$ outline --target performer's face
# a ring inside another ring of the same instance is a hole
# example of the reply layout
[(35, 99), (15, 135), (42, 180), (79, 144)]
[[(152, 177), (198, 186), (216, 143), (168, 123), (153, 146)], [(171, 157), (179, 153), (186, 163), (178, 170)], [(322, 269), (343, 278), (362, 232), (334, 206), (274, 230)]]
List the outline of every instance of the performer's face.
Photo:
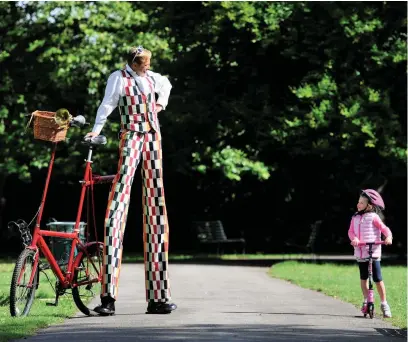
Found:
[(148, 69), (149, 71), (150, 67), (150, 58), (146, 57), (142, 63), (140, 64), (134, 63), (132, 64), (132, 68), (138, 75), (143, 76), (144, 76)]

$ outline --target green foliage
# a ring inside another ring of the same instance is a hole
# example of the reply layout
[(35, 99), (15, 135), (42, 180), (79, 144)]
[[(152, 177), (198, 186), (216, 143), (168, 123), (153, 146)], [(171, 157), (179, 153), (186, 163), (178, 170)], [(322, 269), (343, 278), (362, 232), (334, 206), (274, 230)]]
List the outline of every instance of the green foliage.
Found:
[[(171, 173), (188, 177), (200, 188), (222, 189), (226, 197), (248, 186), (248, 194), (256, 186), (258, 190), (281, 188), (277, 200), (285, 204), (288, 192), (299, 194), (306, 192), (304, 179), (296, 172), (324, 160), (332, 162), (330, 171), (326, 164), (314, 172), (314, 181), (319, 183), (322, 196), (332, 186), (343, 189), (342, 181), (346, 173), (350, 179), (344, 192), (354, 189), (374, 171), (371, 181), (378, 185), (390, 176), (405, 174), (406, 151), (406, 4), (398, 2), (234, 2), (72, 2), (56, 1), (52, 2), (0, 2), (1, 23), (0, 62), (2, 77), (0, 88), (0, 163), (2, 175), (15, 174), (28, 180), (31, 170), (47, 166), (50, 144), (33, 140), (31, 130), (25, 131), (28, 114), (37, 109), (52, 110), (65, 107), (74, 115), (83, 113), (92, 124), (109, 74), (123, 65), (122, 53), (131, 45), (141, 44), (153, 51), (153, 69), (169, 75), (173, 88), (168, 109), (160, 114), (166, 163), (171, 164)], [(108, 137), (108, 146), (94, 159), (98, 172), (115, 172), (117, 160), (118, 115), (114, 112), (102, 132)], [(70, 140), (62, 146), (56, 172), (74, 174), (84, 160), (75, 143), (86, 131), (72, 128), (68, 133)]]
[[(128, 46), (139, 44), (147, 45), (157, 57), (158, 61), (172, 58), (166, 40), (159, 38), (157, 33), (147, 30), (149, 13), (139, 9), (130, 2), (48, 2), (0, 3), (0, 13), (4, 19), (1, 26), (5, 38), (1, 44), (0, 67), (4, 73), (0, 91), (4, 99), (0, 106), (0, 146), (1, 174), (17, 174), (24, 179), (30, 179), (30, 168), (44, 168), (48, 163), (50, 147), (47, 143), (33, 140), (31, 129), (24, 130), (29, 118), (23, 116), (37, 110), (55, 111), (61, 107), (67, 107), (73, 115), (85, 113), (87, 120), (93, 122), (97, 108), (103, 96), (106, 79), (112, 71), (124, 65), (122, 57)], [(68, 134), (68, 140), (59, 157), (60, 169), (67, 174), (73, 173), (83, 161), (79, 159), (73, 162), (72, 156), (79, 156), (73, 143), (87, 132), (71, 129)], [(108, 124), (104, 132), (109, 137), (108, 154), (100, 166), (102, 171), (117, 161), (116, 147), (118, 124)], [(134, 31), (140, 32), (135, 40)]]
[[(219, 151), (212, 152), (210, 148), (207, 151), (211, 158), (212, 162), (212, 166), (215, 170), (220, 169), (229, 180), (236, 181), (240, 181), (243, 174), (248, 173), (252, 174), (260, 180), (267, 180), (270, 176), (268, 168), (265, 164), (259, 161), (254, 161), (248, 158), (248, 154), (243, 151), (227, 146)], [(206, 165), (202, 164), (199, 164), (193, 167), (199, 172), (204, 173), (207, 169)], [(197, 152), (193, 153), (194, 163), (202, 162)]]
[(214, 27), (222, 28), (222, 22), (227, 18), (232, 23), (234, 28), (238, 30), (245, 30), (250, 32), (253, 36), (251, 42), (254, 43), (271, 37), (271, 32), (278, 31), (281, 23), (291, 15), (295, 4), (277, 2), (273, 3), (255, 2), (242, 2), (225, 1), (217, 3), (205, 3), (209, 6), (214, 6)]
[[(315, 31), (308, 31), (318, 39), (320, 30), (332, 33), (318, 43), (325, 49), (326, 58), (320, 59), (320, 64), (313, 68), (304, 76), (300, 86), (290, 88), (298, 99), (290, 111), (295, 112), (305, 111), (305, 104), (311, 109), (302, 116), (297, 115), (295, 119), (296, 125), (291, 119), (286, 121), (286, 129), (290, 128), (294, 138), (311, 135), (309, 131), (302, 128), (306, 126), (313, 128), (339, 126), (339, 113), (344, 119), (338, 135), (346, 139), (340, 140), (343, 149), (349, 150), (362, 142), (366, 148), (376, 148), (381, 155), (391, 155), (398, 160), (405, 161), (405, 153), (401, 153), (405, 148), (405, 136), (403, 128), (399, 125), (401, 112), (397, 116), (393, 113), (396, 109), (401, 111), (403, 107), (395, 108), (389, 98), (390, 85), (384, 83), (388, 73), (393, 74), (393, 64), (400, 65), (402, 61), (406, 61), (406, 42), (405, 35), (397, 30), (387, 32), (386, 14), (388, 9), (386, 3), (381, 10), (375, 6), (359, 6), (349, 7), (333, 4), (327, 7), (333, 16), (326, 21), (318, 15), (319, 25), (309, 27), (308, 21), (313, 19), (306, 17), (304, 25)], [(317, 57), (318, 51), (313, 46), (316, 40), (310, 41), (306, 40), (296, 46), (297, 52), (310, 61)], [(388, 136), (402, 137), (391, 143), (389, 139), (377, 139), (386, 126)], [(373, 113), (369, 108), (374, 102), (382, 106), (381, 112)], [(372, 59), (378, 64), (368, 64), (365, 71), (360, 62)], [(389, 34), (387, 39), (380, 38), (379, 31), (383, 36)], [(311, 4), (312, 11), (318, 13), (317, 9)], [(384, 64), (390, 65), (389, 69), (384, 70)], [(339, 20), (339, 26), (334, 25), (335, 20)], [(289, 32), (289, 42), (294, 34)], [(290, 54), (296, 53), (291, 46)], [(374, 89), (371, 85), (377, 85)], [(292, 129), (299, 126), (297, 130)], [(325, 130), (321, 133), (326, 134)]]

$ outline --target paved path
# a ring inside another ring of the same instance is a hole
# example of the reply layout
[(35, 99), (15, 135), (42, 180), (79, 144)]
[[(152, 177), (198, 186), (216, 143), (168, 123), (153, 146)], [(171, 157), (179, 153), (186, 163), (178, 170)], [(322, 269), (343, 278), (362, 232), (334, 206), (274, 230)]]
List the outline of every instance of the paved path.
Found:
[[(268, 268), (256, 267), (170, 264), (173, 300), (180, 307), (170, 315), (145, 315), (146, 303), (144, 297), (144, 276), (142, 264), (123, 264), (121, 274), (119, 298), (116, 304), (116, 315), (108, 317), (86, 317), (81, 314), (60, 324), (42, 330), (35, 336), (20, 341), (36, 342), (43, 341), (64, 342), (81, 341), (146, 341), (155, 342), (200, 341), (222, 342), (239, 341), (304, 341), (360, 341), (364, 338), (371, 342), (402, 342), (405, 338), (391, 336), (388, 332), (393, 330), (391, 325), (379, 319), (364, 319), (354, 306), (313, 291), (300, 288), (287, 282), (271, 278), (266, 273)], [(100, 301), (96, 299), (95, 305)]]

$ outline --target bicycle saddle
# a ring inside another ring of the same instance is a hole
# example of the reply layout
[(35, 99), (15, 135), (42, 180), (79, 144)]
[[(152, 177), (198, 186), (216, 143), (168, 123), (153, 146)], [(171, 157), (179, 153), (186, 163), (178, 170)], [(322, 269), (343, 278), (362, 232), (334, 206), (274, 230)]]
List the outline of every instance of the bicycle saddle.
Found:
[(82, 143), (89, 146), (95, 146), (104, 145), (107, 143), (107, 139), (106, 137), (102, 135), (97, 135), (99, 136), (91, 137), (85, 137)]

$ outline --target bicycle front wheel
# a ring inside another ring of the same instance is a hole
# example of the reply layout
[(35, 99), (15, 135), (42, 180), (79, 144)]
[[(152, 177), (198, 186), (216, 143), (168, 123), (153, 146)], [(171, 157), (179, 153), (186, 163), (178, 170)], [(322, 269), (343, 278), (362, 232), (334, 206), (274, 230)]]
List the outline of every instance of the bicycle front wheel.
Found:
[(86, 315), (91, 315), (92, 309), (88, 307), (89, 303), (96, 295), (99, 296), (101, 292), (102, 271), (103, 249), (103, 243), (97, 242), (87, 248), (86, 252), (81, 252), (82, 255), (78, 255), (80, 262), (74, 272), (72, 293), (74, 301), (79, 310)]
[[(35, 292), (38, 285), (38, 266), (34, 269), (36, 251), (29, 249), (24, 249), (17, 259), (12, 278), (10, 289), (10, 314), (14, 317), (23, 317), (28, 315), (34, 300)], [(34, 276), (31, 286), (29, 283), (30, 277), (34, 272)]]

